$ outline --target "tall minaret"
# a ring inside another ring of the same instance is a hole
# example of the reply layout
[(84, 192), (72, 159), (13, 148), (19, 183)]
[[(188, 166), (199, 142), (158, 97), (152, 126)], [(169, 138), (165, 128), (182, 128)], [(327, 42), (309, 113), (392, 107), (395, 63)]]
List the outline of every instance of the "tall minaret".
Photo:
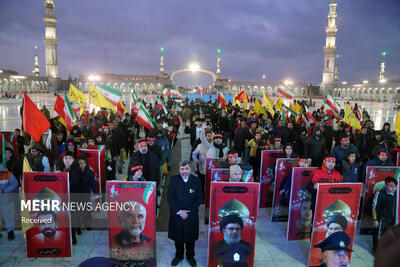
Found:
[(221, 49), (217, 49), (217, 67), (216, 74), (217, 80), (220, 79), (221, 73), (221, 59), (220, 55), (221, 53)]
[(323, 75), (322, 82), (321, 86), (327, 89), (334, 81), (335, 57), (337, 49), (336, 44), (335, 46), (336, 34), (338, 29), (336, 25), (336, 21), (337, 15), (336, 9), (337, 5), (336, 0), (331, 0), (330, 5), (330, 11), (328, 14), (328, 24), (325, 29), (326, 31), (326, 43), (323, 48), (324, 54), (324, 60)]
[(334, 82), (337, 83), (339, 79), (338, 62), (337, 64), (336, 62), (335, 69), (334, 78)]
[(164, 65), (164, 53), (165, 49), (166, 48), (162, 47), (160, 49), (161, 54), (160, 59), (160, 76), (161, 76), (165, 74)]
[(46, 76), (52, 78), (59, 78), (58, 69), (57, 50), (57, 46), (58, 40), (56, 36), (56, 24), (57, 20), (53, 13), (54, 8), (55, 6), (53, 0), (45, 0), (44, 3), (46, 10), (46, 14), (43, 19), (45, 23), (45, 37), (43, 38), (45, 46), (45, 50), (46, 72)]
[(385, 71), (385, 62), (382, 60), (380, 67), (379, 80), (380, 82), (384, 82), (385, 80), (385, 75), (384, 77)]
[(34, 75), (35, 76), (39, 76), (40, 73), (39, 68), (38, 56), (37, 51), (38, 47), (37, 46), (33, 47), (35, 48), (34, 65), (34, 70), (32, 71)]

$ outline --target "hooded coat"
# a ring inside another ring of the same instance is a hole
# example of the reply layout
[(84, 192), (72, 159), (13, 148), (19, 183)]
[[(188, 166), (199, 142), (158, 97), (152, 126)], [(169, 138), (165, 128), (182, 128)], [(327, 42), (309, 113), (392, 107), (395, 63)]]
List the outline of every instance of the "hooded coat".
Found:
[(320, 129), (317, 125), (313, 130), (312, 135), (307, 138), (304, 145), (304, 153), (306, 158), (311, 158), (312, 160), (312, 166), (317, 167), (321, 166), (322, 164), (323, 159), (327, 151), (326, 146), (325, 140), (322, 136), (322, 135), (318, 137), (315, 135), (316, 131), (320, 130)]

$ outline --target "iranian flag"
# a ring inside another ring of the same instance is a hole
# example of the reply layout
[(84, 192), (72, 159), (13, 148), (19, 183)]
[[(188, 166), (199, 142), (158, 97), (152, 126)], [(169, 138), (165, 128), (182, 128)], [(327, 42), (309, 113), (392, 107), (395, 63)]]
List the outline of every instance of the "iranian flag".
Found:
[(284, 125), (285, 125), (288, 119), (289, 115), (289, 113), (293, 115), (295, 117), (299, 116), (298, 115), (294, 110), (284, 105), (283, 107), (283, 111), (281, 115), (281, 118), (284, 123)]
[(171, 92), (171, 90), (167, 88), (165, 88), (162, 90), (162, 94), (167, 97), (168, 97)]
[(309, 110), (308, 106), (306, 105), (305, 104), (306, 117), (309, 123), (315, 123), (317, 122), (315, 118), (314, 118)]
[(221, 105), (224, 110), (227, 103), (223, 94), (220, 89), (221, 88), (217, 88), (217, 99), (221, 104)]
[(204, 88), (203, 90), (200, 86), (199, 89), (199, 90), (201, 94), (201, 97), (204, 97), (205, 93)]
[(157, 106), (159, 110), (163, 110), (165, 114), (168, 114), (167, 109), (165, 105), (160, 97), (158, 97), (157, 100)]
[(54, 111), (56, 111), (60, 116), (62, 120), (60, 122), (66, 126), (69, 132), (72, 128), (77, 120), (77, 118), (69, 101), (67, 97), (66, 92), (64, 92), (64, 99), (58, 95), (57, 96), (56, 101), (54, 107)]
[(333, 110), (337, 113), (341, 112), (340, 111), (340, 106), (339, 104), (332, 95), (329, 91), (326, 99), (326, 104), (330, 106), (332, 110)]
[(336, 109), (334, 109), (328, 104), (326, 100), (324, 100), (324, 103), (326, 115), (335, 117), (337, 121), (343, 120), (343, 119), (339, 114), (339, 113), (334, 110)]
[(179, 91), (174, 89), (174, 90), (171, 91), (173, 97), (175, 97), (179, 99), (185, 99), (185, 98)]
[(100, 94), (107, 98), (107, 100), (113, 104), (115, 106), (117, 106), (118, 102), (119, 102), (122, 95), (122, 93), (117, 90), (107, 86), (103, 85), (96, 85), (96, 88)]
[(140, 101), (138, 104), (138, 111), (136, 119), (138, 123), (146, 128), (150, 131), (156, 127), (156, 123), (152, 117), (150, 116), (148, 112), (144, 106)]
[(284, 89), (279, 87), (277, 91), (277, 92), (283, 96), (288, 99), (292, 99), (295, 95), (292, 91), (288, 89)]

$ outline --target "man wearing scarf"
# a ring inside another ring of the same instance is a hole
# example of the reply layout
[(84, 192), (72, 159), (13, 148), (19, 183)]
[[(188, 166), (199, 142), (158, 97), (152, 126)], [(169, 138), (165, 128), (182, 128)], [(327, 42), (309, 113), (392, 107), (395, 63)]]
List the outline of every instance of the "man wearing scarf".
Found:
[(213, 138), (213, 144), (209, 150), (207, 152), (207, 158), (224, 158), (227, 156), (228, 152), (228, 148), (222, 143), (222, 138), (223, 140), (222, 134), (215, 134)]

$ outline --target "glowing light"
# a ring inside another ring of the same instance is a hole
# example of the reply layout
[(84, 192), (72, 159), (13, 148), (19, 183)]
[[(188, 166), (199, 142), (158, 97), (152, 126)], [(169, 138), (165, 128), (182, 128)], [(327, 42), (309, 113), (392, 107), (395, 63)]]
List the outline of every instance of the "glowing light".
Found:
[(24, 79), (27, 77), (23, 76), (14, 75), (9, 77), (12, 79), (18, 79), (16, 80), (20, 79)]
[(387, 54), (386, 50), (385, 52), (384, 50), (382, 53), (382, 56), (386, 56)]
[(292, 83), (294, 82), (290, 79), (286, 79), (284, 82), (284, 83), (286, 86), (294, 84)]
[(386, 79), (381, 79), (380, 78), (379, 83), (386, 83)]
[(166, 49), (163, 47), (161, 47), (160, 50), (162, 52)]
[(264, 73), (262, 76), (262, 79), (265, 79), (266, 77), (266, 75)]
[(347, 81), (343, 81), (342, 84), (345, 85), (347, 84)]
[(193, 72), (195, 72), (199, 70), (200, 69), (200, 65), (197, 63), (192, 63), (189, 65), (189, 69)]
[(221, 49), (218, 48), (217, 51), (218, 55), (219, 54), (221, 53)]
[(89, 75), (88, 78), (90, 81), (99, 81), (100, 80), (100, 76), (96, 75)]
[(363, 80), (363, 84), (368, 84), (368, 80)]

